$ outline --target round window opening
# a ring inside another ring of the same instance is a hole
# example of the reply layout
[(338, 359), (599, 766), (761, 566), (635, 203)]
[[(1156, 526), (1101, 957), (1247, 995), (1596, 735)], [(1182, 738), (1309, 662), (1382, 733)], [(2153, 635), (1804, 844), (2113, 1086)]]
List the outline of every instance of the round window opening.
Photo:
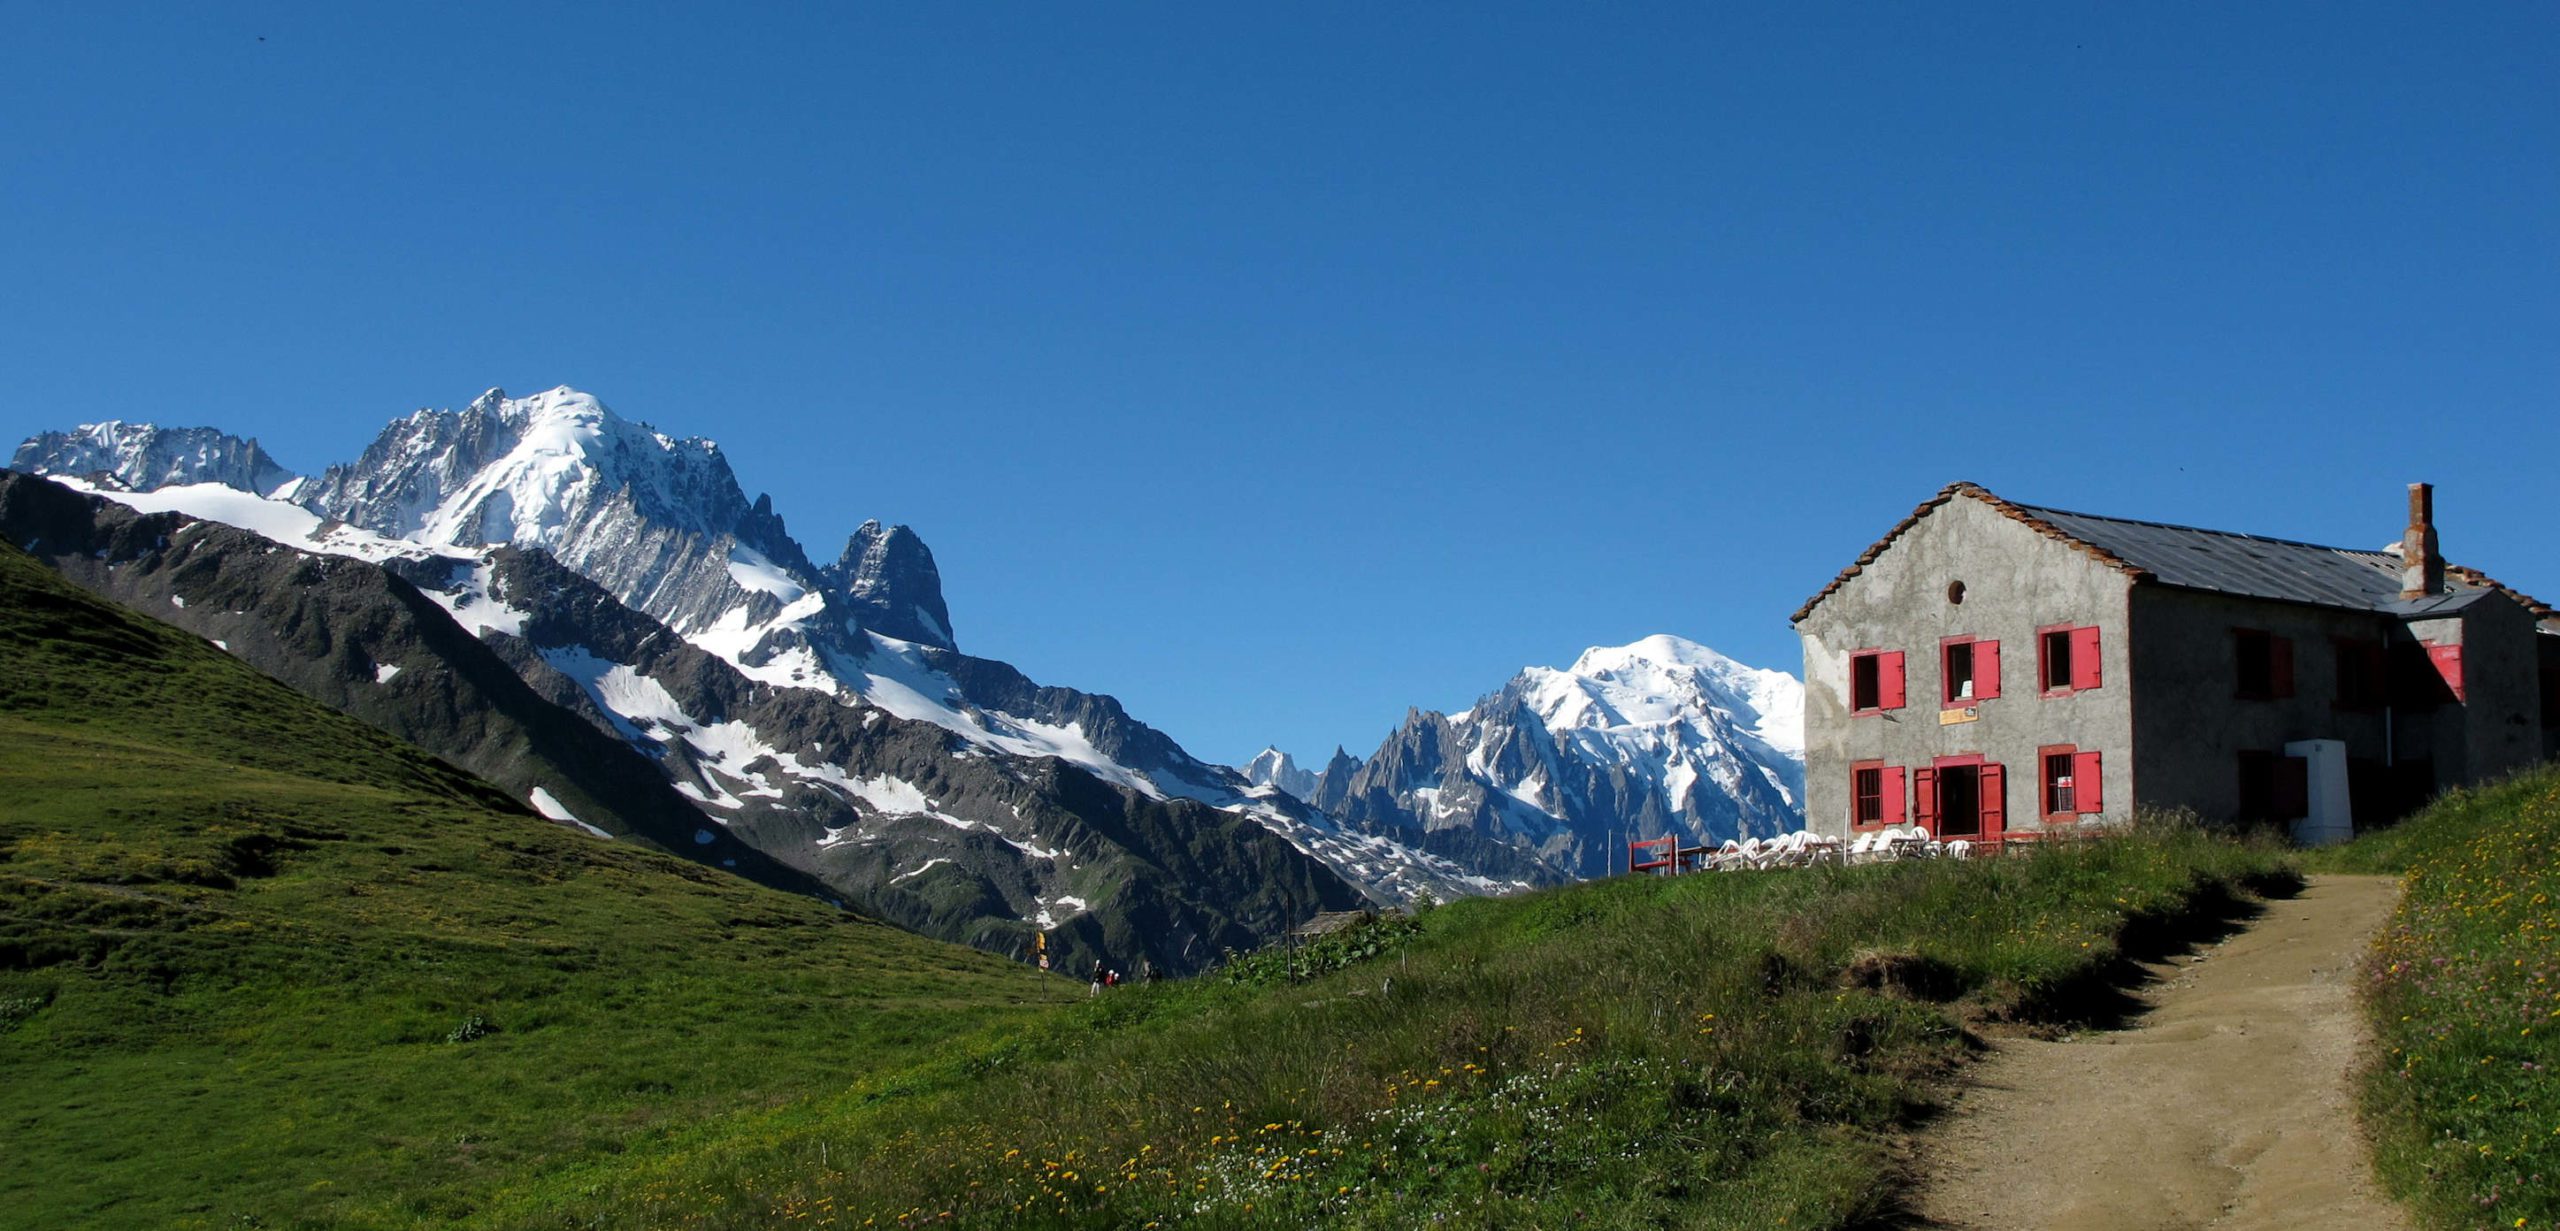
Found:
[(1946, 593), (1948, 602), (1959, 605), (1965, 600), (1965, 584), (1960, 580), (1949, 582)]

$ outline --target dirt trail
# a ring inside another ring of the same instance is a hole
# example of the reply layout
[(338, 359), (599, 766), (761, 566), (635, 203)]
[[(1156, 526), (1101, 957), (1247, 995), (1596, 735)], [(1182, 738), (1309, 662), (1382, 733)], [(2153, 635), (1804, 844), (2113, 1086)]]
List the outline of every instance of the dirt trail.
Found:
[(2349, 1076), (2364, 1036), (2352, 989), (2357, 960), (2395, 903), (2396, 880), (2381, 877), (2316, 877), (2299, 897), (2275, 901), (2245, 930), (2153, 968), (2162, 978), (2139, 992), (2149, 1008), (2130, 1029), (2088, 1034), (2063, 1042), (2002, 1041), (1949, 1113), (1918, 1141), (1918, 1165), (1928, 1180), (1914, 1198), (1922, 1226), (1987, 1231), (2169, 1231), (2175, 1229), (2335, 1228), (2393, 1231), (2409, 1224), (2371, 1179)]

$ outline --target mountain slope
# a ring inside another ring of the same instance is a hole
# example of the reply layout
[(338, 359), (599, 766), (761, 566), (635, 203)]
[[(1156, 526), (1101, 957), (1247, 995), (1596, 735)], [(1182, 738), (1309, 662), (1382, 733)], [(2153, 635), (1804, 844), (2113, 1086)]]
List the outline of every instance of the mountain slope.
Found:
[[(976, 756), (949, 728), (808, 688), (777, 688), (753, 679), (535, 549), (435, 555), (395, 540), (330, 538), (327, 545), (381, 555), (381, 563), (311, 552), (170, 512), (143, 516), (37, 478), (0, 475), (0, 529), (93, 587), (186, 623), (313, 697), (506, 781), (521, 800), (587, 827), (633, 835), (772, 884), (833, 896), (927, 934), (1026, 958), (1039, 929), (1059, 962), (1195, 970), (1228, 948), (1249, 949), (1315, 911), (1358, 904), (1349, 888), (1252, 819), (1116, 783), (1097, 792), (1083, 769), (1040, 758)], [(189, 501), (192, 489), (163, 489), (162, 500)], [(1107, 700), (1066, 696), (1117, 713)]]
[[(872, 708), (957, 735), (948, 757), (1006, 764), (1056, 757), (1148, 801), (1196, 800), (1226, 817), (1167, 810), (1182, 825), (1251, 821), (1379, 901), (1482, 892), (1500, 883), (1386, 835), (1351, 830), (1287, 794), (1261, 790), (1230, 769), (1200, 762), (1106, 696), (1035, 684), (1004, 663), (958, 653), (932, 554), (908, 528), (865, 523), (833, 566), (815, 568), (764, 499), (748, 502), (716, 447), (622, 420), (591, 396), (562, 388), (518, 400), (493, 389), (462, 411), (421, 411), (388, 426), (361, 459), (289, 488), (294, 503), (258, 500), (206, 482), (130, 492), (111, 482), (93, 490), (143, 510), (174, 509), (243, 526), (301, 547), (389, 563), (486, 639), (513, 637), (522, 617), (486, 594), (505, 551), (540, 552), (754, 684)], [(953, 856), (935, 872), (921, 839), (892, 844), (896, 858), (851, 861), (843, 819), (785, 826), (741, 823), (793, 790), (768, 777), (743, 794), (692, 773), (699, 761), (652, 734), (651, 718), (671, 706), (695, 737), (751, 734), (760, 748), (796, 750), (775, 765), (826, 793), (861, 796), (850, 784), (884, 779), (875, 767), (809, 763), (799, 731), (767, 725), (732, 731), (709, 700), (671, 684), (673, 701), (603, 685), (630, 662), (509, 655), (527, 683), (632, 744), (712, 817), (788, 864), (828, 866), (831, 883), (901, 920), (920, 917), (890, 900), (937, 880), (934, 928), (1011, 952), (1028, 932), (965, 922), (970, 918), (1023, 927), (1092, 910), (1109, 922), (1115, 911), (1057, 868), (972, 868), (977, 855)], [(1057, 850), (1008, 807), (974, 816), (881, 784), (904, 815), (953, 817), (962, 833), (1001, 834), (1024, 854)], [(1189, 893), (1205, 907), (1233, 895), (1233, 885), (1200, 884)], [(584, 634), (555, 631), (549, 650), (574, 656)], [(768, 707), (777, 722), (824, 711), (797, 703)], [(1204, 935), (1170, 941), (1202, 961)], [(562, 675), (585, 679), (584, 700), (558, 682)], [(914, 765), (889, 779), (913, 786)]]
[(454, 622), (434, 601), (381, 567), (341, 556), (293, 550), (246, 531), (173, 513), (145, 514), (29, 476), (0, 471), (0, 534), (87, 589), (196, 633), (308, 697), (444, 757), (556, 819), (717, 864), (778, 888), (823, 895), (821, 883), (704, 823), (700, 811), (668, 785), (649, 760), (619, 740), (563, 713), (528, 686), (505, 660)]
[(1478, 868), (1513, 858), (1517, 874), (1549, 879), (1601, 875), (1624, 859), (1624, 842), (1674, 833), (1693, 844), (1796, 829), (1802, 817), (1801, 685), (1786, 673), (1749, 668), (1694, 642), (1659, 634), (1624, 647), (1592, 647), (1566, 670), (1530, 667), (1459, 715), (1414, 710), (1365, 762), (1338, 753), (1309, 795), (1316, 804), (1358, 829), (1398, 836)]
[(443, 1225), (471, 1219), (490, 1195), (572, 1157), (624, 1150), (685, 1126), (825, 1087), (1083, 990), (995, 958), (916, 937), (634, 845), (599, 840), (538, 818), (497, 788), (299, 695), (192, 635), (108, 604), (0, 543), (0, 1040), (0, 1118), (12, 1127), (0, 1198), (13, 1226)]

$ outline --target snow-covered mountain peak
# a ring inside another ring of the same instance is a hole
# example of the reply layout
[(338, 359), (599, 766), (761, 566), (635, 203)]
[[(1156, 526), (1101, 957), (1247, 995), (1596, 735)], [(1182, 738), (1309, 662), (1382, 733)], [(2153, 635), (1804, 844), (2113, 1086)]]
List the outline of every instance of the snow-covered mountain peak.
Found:
[(1800, 823), (1803, 791), (1800, 683), (1784, 672), (1753, 669), (1687, 639), (1658, 634), (1627, 645), (1586, 649), (1569, 668), (1529, 667), (1454, 717), (1415, 711), (1366, 763), (1328, 766), (1311, 800), (1358, 827), (1421, 831), (1441, 843), (1491, 843), (1568, 874), (1589, 875), (1609, 867), (1613, 840), (1675, 832), (1694, 842), (1789, 829)]
[(165, 428), (147, 423), (108, 420), (61, 432), (47, 432), (27, 440), (14, 453), (10, 467), (25, 472), (77, 478), (104, 474), (126, 490), (148, 490), (172, 484), (214, 483), (265, 497), (297, 482), (298, 477), (275, 462), (255, 440), (245, 439), (209, 427)]
[(283, 502), (382, 539), (407, 541), (436, 552), (540, 549), (760, 680), (822, 688), (806, 651), (836, 639), (847, 617), (895, 638), (955, 649), (932, 552), (907, 527), (866, 523), (836, 567), (821, 570), (789, 534), (767, 497), (750, 502), (714, 441), (674, 437), (616, 413), (598, 396), (562, 384), (520, 398), (491, 387), (460, 409), (421, 409), (387, 425), (359, 459), (304, 480), (276, 466), (255, 444), (213, 431), (112, 423), (32, 438), (16, 452), (15, 468), (76, 477), (103, 475), (100, 484), (141, 492), (216, 483)]
[(773, 657), (808, 639), (803, 625), (824, 602), (811, 598), (807, 611), (793, 604), (824, 589), (822, 578), (765, 500), (750, 503), (715, 443), (671, 436), (617, 414), (596, 395), (558, 385), (521, 398), (492, 387), (460, 410), (423, 410), (387, 426), (357, 462), (335, 467), (296, 494), (299, 504), (383, 536), (471, 550), (507, 546), (545, 550), (629, 604), (757, 676), (803, 680), (806, 670), (765, 670)]
[(1748, 667), (1702, 644), (1672, 635), (1655, 634), (1624, 646), (1587, 648), (1566, 670), (1531, 667), (1520, 676), (1524, 698), (1550, 730), (1658, 725), (1704, 712), (1716, 712), (1781, 754), (1802, 759), (1802, 684), (1786, 672)]
[(1267, 746), (1239, 770), (1254, 785), (1275, 787), (1300, 800), (1311, 799), (1317, 784), (1317, 775), (1300, 767), (1289, 754)]
[(420, 509), (415, 526), (403, 527), (405, 535), (436, 543), (558, 548), (571, 527), (580, 524), (594, 506), (627, 495), (643, 518), (700, 534), (726, 530), (746, 508), (745, 498), (712, 441), (677, 440), (616, 415), (597, 397), (562, 385), (519, 400), (492, 388), (456, 417), (463, 437), (444, 449), (429, 449), (428, 467), (453, 478), (433, 507)]
[(1585, 649), (1568, 670), (1575, 674), (1587, 676), (1632, 667), (1683, 666), (1713, 669), (1722, 672), (1750, 670), (1705, 645), (1670, 634), (1654, 634), (1623, 646), (1596, 646)]

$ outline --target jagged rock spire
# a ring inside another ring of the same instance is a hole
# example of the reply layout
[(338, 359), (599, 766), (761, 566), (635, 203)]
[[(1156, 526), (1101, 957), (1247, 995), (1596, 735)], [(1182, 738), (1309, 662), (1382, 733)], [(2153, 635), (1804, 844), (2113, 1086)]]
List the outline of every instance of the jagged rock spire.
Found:
[(883, 526), (876, 520), (864, 522), (850, 538), (839, 560), (825, 571), (829, 580), (866, 629), (891, 637), (951, 649), (957, 649), (935, 562), (930, 550), (915, 532), (905, 525)]

